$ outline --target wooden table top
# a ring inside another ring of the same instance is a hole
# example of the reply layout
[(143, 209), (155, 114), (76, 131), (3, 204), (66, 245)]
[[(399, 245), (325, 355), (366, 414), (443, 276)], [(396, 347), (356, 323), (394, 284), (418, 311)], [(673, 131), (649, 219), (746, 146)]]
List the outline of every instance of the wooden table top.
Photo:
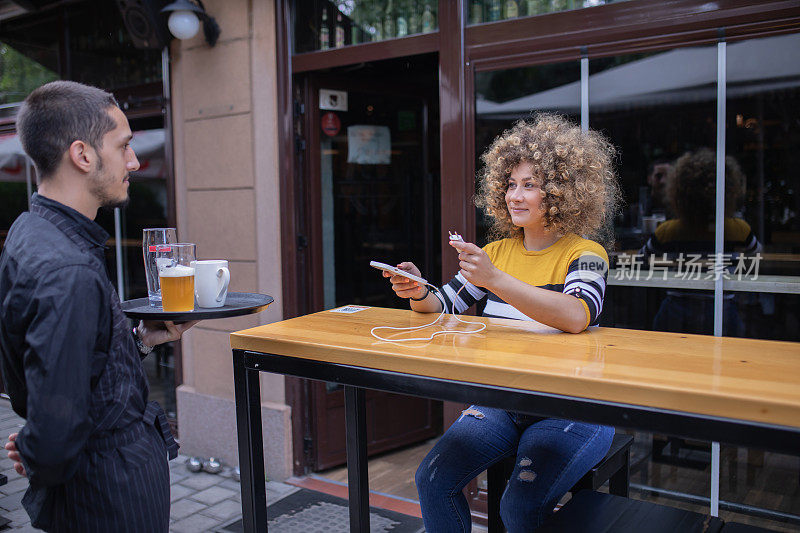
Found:
[[(487, 323), (487, 329), (475, 335), (439, 335), (430, 342), (387, 343), (378, 340), (369, 333), (374, 326), (417, 326), (432, 322), (436, 315), (373, 307), (350, 315), (327, 311), (231, 333), (231, 348), (404, 373), (594, 399), (794, 427), (800, 427), (800, 343), (719, 337), (610, 328), (594, 328), (580, 334), (567, 334), (532, 322), (467, 316), (462, 319)], [(455, 320), (452, 315), (445, 315), (444, 324), (448, 329), (474, 329)], [(425, 337), (442, 327), (434, 326), (413, 334), (404, 331), (399, 337)], [(381, 330), (380, 336), (391, 337), (398, 332)]]

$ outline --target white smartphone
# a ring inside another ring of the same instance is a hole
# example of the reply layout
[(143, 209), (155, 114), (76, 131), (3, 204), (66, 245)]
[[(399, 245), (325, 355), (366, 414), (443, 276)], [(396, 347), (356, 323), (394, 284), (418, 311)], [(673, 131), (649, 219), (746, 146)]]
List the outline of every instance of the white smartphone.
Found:
[(410, 280), (418, 282), (424, 285), (430, 285), (428, 281), (423, 278), (414, 275), (393, 266), (383, 263), (375, 261), (371, 261), (369, 265), (377, 269), (382, 270), (408, 278)]

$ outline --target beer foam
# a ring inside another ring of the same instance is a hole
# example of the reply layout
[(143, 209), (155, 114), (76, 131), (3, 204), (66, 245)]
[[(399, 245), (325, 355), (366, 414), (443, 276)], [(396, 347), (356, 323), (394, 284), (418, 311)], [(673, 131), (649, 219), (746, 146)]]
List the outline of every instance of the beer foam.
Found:
[(162, 277), (181, 277), (192, 276), (196, 273), (194, 268), (182, 265), (176, 265), (174, 266), (160, 269), (159, 274)]

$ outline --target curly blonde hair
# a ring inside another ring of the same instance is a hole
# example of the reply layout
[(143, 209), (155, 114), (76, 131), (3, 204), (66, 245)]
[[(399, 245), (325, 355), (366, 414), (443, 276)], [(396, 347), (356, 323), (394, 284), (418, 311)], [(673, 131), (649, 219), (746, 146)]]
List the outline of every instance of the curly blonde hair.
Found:
[[(666, 194), (677, 217), (686, 221), (691, 225), (697, 226), (713, 222), (715, 215), (716, 183), (716, 154), (708, 148), (701, 148), (693, 152), (689, 151), (679, 157), (667, 177)], [(746, 179), (737, 161), (728, 155), (725, 160), (725, 217), (732, 217), (745, 191)]]
[(485, 166), (479, 177), (480, 183), (476, 203), (493, 221), (488, 235), (491, 240), (522, 235), (522, 228), (513, 225), (505, 199), (508, 178), (514, 168), (523, 162), (529, 162), (534, 167), (534, 175), (541, 183), (545, 226), (559, 234), (572, 233), (599, 241), (608, 246), (614, 241), (611, 223), (621, 196), (613, 166), (615, 149), (600, 133), (592, 131), (585, 132), (561, 116), (543, 113), (535, 116), (529, 121), (521, 120), (497, 138), (481, 157)]

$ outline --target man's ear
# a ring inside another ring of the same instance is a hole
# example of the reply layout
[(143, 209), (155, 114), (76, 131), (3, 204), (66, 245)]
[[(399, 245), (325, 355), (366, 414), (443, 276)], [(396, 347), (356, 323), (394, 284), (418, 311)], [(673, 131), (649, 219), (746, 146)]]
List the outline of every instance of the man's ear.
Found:
[(90, 172), (92, 169), (93, 163), (96, 156), (94, 149), (86, 142), (80, 140), (76, 140), (69, 146), (67, 154), (69, 161), (79, 170), (86, 173)]

